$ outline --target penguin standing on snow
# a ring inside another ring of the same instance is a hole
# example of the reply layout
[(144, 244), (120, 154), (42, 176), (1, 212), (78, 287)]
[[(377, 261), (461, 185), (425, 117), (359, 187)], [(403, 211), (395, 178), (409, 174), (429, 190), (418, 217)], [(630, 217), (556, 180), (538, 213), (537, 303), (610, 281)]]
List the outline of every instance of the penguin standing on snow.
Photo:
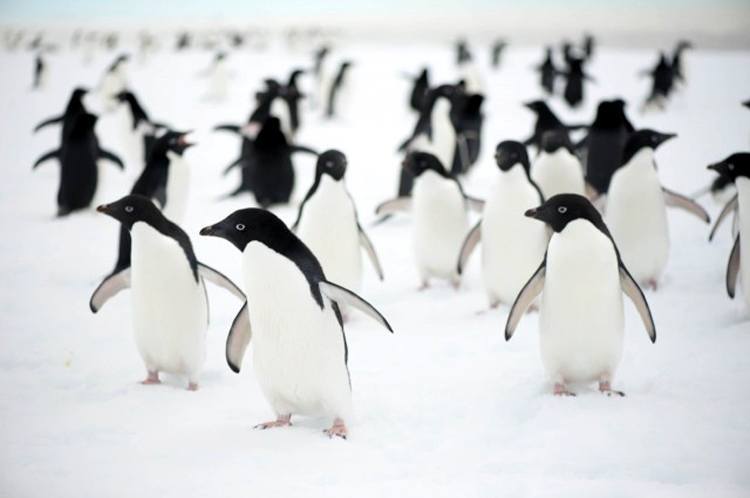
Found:
[(567, 68), (562, 74), (566, 80), (563, 96), (569, 106), (575, 108), (581, 105), (584, 99), (584, 81), (593, 79), (584, 72), (583, 66), (584, 60), (576, 57), (571, 57), (567, 62)]
[(378, 258), (370, 240), (359, 223), (356, 208), (344, 182), (347, 160), (344, 154), (336, 150), (327, 150), (318, 157), (314, 182), (299, 208), (297, 219), (292, 228), (297, 235), (315, 254), (328, 278), (351, 290), (359, 291), (361, 287), (362, 273), (361, 249), (366, 251), (379, 278), (383, 281), (383, 272)]
[(687, 72), (683, 63), (682, 56), (684, 51), (693, 48), (692, 42), (685, 40), (680, 40), (674, 50), (671, 61), (671, 66), (674, 72), (675, 79), (675, 83), (684, 84), (686, 83), (686, 72)]
[(424, 68), (416, 78), (409, 76), (409, 78), (413, 79), (413, 83), (409, 98), (409, 105), (410, 109), (418, 114), (420, 113), (425, 103), (426, 97), (429, 90), (430, 79), (429, 78), (429, 69)]
[(117, 57), (107, 69), (101, 79), (97, 91), (102, 98), (106, 109), (110, 111), (116, 107), (117, 103), (117, 95), (127, 89), (127, 65), (130, 59), (129, 54), (124, 54)]
[(585, 195), (585, 182), (583, 172), (583, 167), (569, 139), (567, 131), (561, 129), (546, 131), (542, 136), (541, 147), (537, 156), (534, 160), (531, 170), (531, 177), (538, 186), (546, 199), (560, 193), (573, 193), (581, 195)]
[(46, 82), (46, 76), (47, 72), (46, 65), (42, 56), (41, 52), (36, 54), (34, 61), (34, 71), (33, 78), (32, 89), (36, 90), (44, 87)]
[(345, 61), (341, 63), (337, 72), (325, 94), (326, 98), (326, 117), (331, 118), (335, 115), (339, 114), (342, 108), (346, 108), (349, 104), (349, 96), (350, 90), (347, 76), (352, 65), (352, 61)]
[(117, 99), (122, 103), (127, 105), (131, 115), (132, 123), (132, 131), (142, 139), (142, 156), (145, 164), (147, 163), (154, 145), (156, 142), (159, 131), (165, 128), (163, 124), (152, 122), (148, 115), (134, 94), (128, 90), (117, 94)]
[(390, 325), (376, 309), (353, 292), (329, 280), (315, 256), (306, 245), (289, 230), (283, 222), (270, 212), (258, 209), (244, 209), (235, 212), (220, 222), (202, 229), (200, 235), (221, 237), (229, 241), (242, 252), (243, 272), (247, 301), (234, 320), (227, 339), (226, 358), (231, 369), (238, 373), (246, 349), (251, 339), (254, 345), (253, 366), (262, 391), (276, 415), (275, 421), (260, 424), (255, 428), (264, 429), (291, 425), (291, 415), (322, 415), (334, 418), (332, 426), (325, 432), (331, 437), (348, 438), (347, 424), (352, 414), (351, 385), (348, 369), (348, 352), (339, 305), (346, 305), (359, 309), (392, 332)]
[(537, 208), (528, 210), (526, 216), (542, 221), (553, 230), (544, 259), (517, 297), (510, 311), (505, 328), (505, 338), (509, 341), (526, 310), (541, 293), (541, 305), (539, 323), (539, 340), (542, 362), (548, 375), (554, 384), (554, 395), (574, 395), (567, 387), (568, 383), (597, 381), (599, 390), (603, 394), (624, 396), (623, 392), (612, 389), (611, 383), (622, 357), (624, 324), (622, 292), (629, 297), (638, 311), (652, 342), (656, 341), (656, 331), (649, 307), (641, 290), (620, 258), (616, 244), (595, 207), (584, 197), (573, 194), (561, 194), (553, 197)]
[(67, 136), (67, 131), (72, 124), (75, 117), (80, 113), (85, 113), (86, 111), (82, 100), (89, 90), (79, 87), (74, 89), (69, 99), (63, 114), (46, 119), (37, 125), (33, 130), (35, 133), (43, 128), (52, 124), (62, 123), (61, 137)]
[(561, 73), (554, 64), (551, 47), (546, 47), (545, 59), (535, 68), (540, 74), (540, 85), (548, 95), (554, 94), (554, 89), (556, 76)]
[(730, 254), (726, 272), (726, 287), (728, 295), (733, 299), (736, 293), (737, 281), (740, 280), (746, 303), (750, 309), (750, 153), (736, 153), (723, 160), (708, 167), (731, 180), (736, 185), (737, 195), (738, 231)]
[(672, 92), (674, 87), (675, 75), (674, 67), (670, 64), (665, 55), (662, 53), (657, 64), (653, 69), (641, 74), (649, 75), (652, 79), (652, 87), (649, 95), (643, 104), (642, 108), (644, 111), (653, 107), (663, 110), (669, 97)]
[(492, 44), (491, 51), (491, 66), (496, 69), (500, 67), (501, 56), (503, 52), (507, 46), (507, 42), (504, 40), (497, 40)]
[[(510, 305), (542, 259), (547, 245), (547, 234), (544, 226), (523, 216), (524, 212), (544, 201), (541, 191), (529, 175), (530, 165), (526, 149), (523, 144), (513, 141), (504, 141), (497, 145), (495, 157), (499, 171), (484, 205), (481, 218), (468, 234), (463, 244), (458, 261), (458, 274), (462, 273), (472, 252), (481, 240), (482, 246), (482, 276), (490, 307), (495, 308), (502, 303)], [(510, 236), (513, 243), (507, 243)]]
[(58, 207), (57, 216), (64, 216), (74, 211), (86, 208), (91, 204), (96, 192), (99, 174), (97, 163), (98, 159), (106, 159), (116, 164), (120, 169), (124, 169), (122, 162), (116, 155), (100, 148), (94, 129), (97, 120), (97, 116), (82, 111), (73, 118), (59, 148), (43, 155), (33, 164), (33, 170), (48, 159), (57, 158), (60, 164), (60, 182), (57, 197), (57, 203)]
[(145, 196), (129, 195), (113, 203), (100, 206), (96, 210), (117, 219), (130, 233), (132, 238), (132, 264), (130, 268), (107, 279), (95, 290), (90, 302), (90, 310), (96, 314), (109, 298), (128, 287), (132, 290), (132, 313), (136, 344), (148, 374), (142, 384), (160, 384), (159, 373), (163, 372), (184, 375), (188, 378), (188, 390), (198, 390), (198, 377), (204, 363), (206, 354), (206, 332), (208, 324), (208, 304), (204, 278), (224, 287), (240, 299), (245, 300), (243, 292), (223, 275), (197, 261), (190, 239), (180, 227), (171, 221)]
[(683, 209), (707, 223), (711, 220), (705, 210), (692, 200), (662, 187), (657, 174), (654, 152), (662, 143), (676, 136), (645, 129), (636, 131), (629, 139), (625, 147), (620, 166), (613, 174), (606, 200), (606, 220), (623, 260), (630, 270), (635, 280), (656, 290), (659, 279), (667, 262), (669, 251), (669, 240), (666, 207), (671, 206)]
[(283, 91), (282, 96), (288, 107), (290, 122), (291, 135), (292, 139), (296, 134), (301, 124), (299, 108), (300, 101), (305, 97), (298, 86), (298, 82), (299, 76), (305, 74), (305, 70), (301, 69), (295, 69), (291, 73), (287, 84)]

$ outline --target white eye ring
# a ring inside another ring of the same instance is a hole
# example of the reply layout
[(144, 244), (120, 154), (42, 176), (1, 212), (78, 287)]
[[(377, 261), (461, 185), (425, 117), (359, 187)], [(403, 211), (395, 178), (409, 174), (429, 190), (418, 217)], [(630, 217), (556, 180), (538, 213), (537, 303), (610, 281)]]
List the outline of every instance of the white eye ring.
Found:
[(567, 207), (563, 206), (559, 206), (557, 210), (560, 214), (565, 214), (567, 211)]
[(235, 228), (239, 231), (244, 231), (246, 228), (245, 224), (239, 223), (235, 225)]
[(133, 206), (127, 205), (124, 208), (125, 212), (130, 213), (132, 213), (134, 210)]

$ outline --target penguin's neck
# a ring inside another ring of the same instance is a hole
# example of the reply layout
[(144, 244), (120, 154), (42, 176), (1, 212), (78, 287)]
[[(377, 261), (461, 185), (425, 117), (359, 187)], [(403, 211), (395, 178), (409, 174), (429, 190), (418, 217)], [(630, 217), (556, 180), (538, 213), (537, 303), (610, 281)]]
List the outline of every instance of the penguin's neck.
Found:
[(631, 158), (623, 167), (633, 171), (637, 170), (647, 174), (650, 173), (656, 175), (654, 164), (654, 150), (648, 147), (644, 147), (634, 154)]

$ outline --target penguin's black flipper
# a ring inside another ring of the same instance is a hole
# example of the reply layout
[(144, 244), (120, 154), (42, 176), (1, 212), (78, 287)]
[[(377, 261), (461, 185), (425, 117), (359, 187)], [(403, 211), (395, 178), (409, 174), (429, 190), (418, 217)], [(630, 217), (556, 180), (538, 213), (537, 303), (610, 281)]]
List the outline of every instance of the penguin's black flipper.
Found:
[(222, 273), (203, 263), (198, 262), (198, 272), (204, 279), (220, 287), (224, 288), (239, 299), (243, 301), (246, 301), (246, 296), (238, 286)]
[(738, 234), (733, 245), (728, 262), (726, 274), (726, 287), (728, 294), (732, 299), (735, 297), (737, 281), (738, 281), (740, 266), (740, 234)]
[(359, 240), (360, 244), (367, 254), (380, 280), (383, 281), (384, 279), (384, 273), (380, 262), (373, 245), (369, 238), (359, 223), (358, 224)]
[(481, 218), (468, 233), (462, 245), (457, 266), (457, 273), (461, 275), (466, 265), (471, 254), (481, 240)]
[(227, 362), (231, 370), (236, 373), (240, 373), (241, 364), (247, 348), (250, 342), (252, 335), (247, 302), (245, 301), (232, 323), (227, 338), (225, 350), (225, 354)]
[(735, 211), (738, 207), (738, 194), (735, 194), (725, 205), (719, 215), (709, 235), (709, 242), (711, 242), (717, 230), (723, 221), (727, 216), (731, 212)]
[(391, 215), (400, 211), (405, 211), (411, 208), (411, 197), (399, 197), (384, 202), (377, 206), (375, 212), (376, 215)]
[(239, 165), (243, 162), (244, 157), (240, 157), (234, 161), (227, 166), (223, 172), (222, 176), (225, 176), (235, 167)]
[(291, 154), (292, 153), (306, 153), (314, 155), (317, 157), (320, 154), (316, 151), (308, 147), (297, 145), (290, 145)]
[(213, 131), (226, 131), (241, 135), (241, 127), (237, 125), (227, 124), (221, 124), (221, 125), (214, 126)]
[(89, 304), (90, 309), (93, 313), (97, 313), (108, 300), (123, 290), (130, 287), (131, 283), (131, 269), (129, 267), (116, 273), (112, 273), (103, 280), (92, 294)]
[(528, 308), (542, 291), (544, 287), (545, 276), (546, 272), (546, 258), (519, 293), (511, 308), (506, 324), (505, 331), (505, 337), (506, 341), (511, 339), (520, 320)]
[(36, 169), (40, 164), (50, 159), (59, 157), (60, 149), (55, 149), (57, 150), (50, 151), (41, 156), (34, 164), (31, 169)]
[(63, 121), (64, 116), (62, 115), (50, 118), (38, 124), (33, 130), (34, 134), (35, 133), (41, 129), (49, 125), (59, 123)]
[(650, 308), (641, 289), (630, 274), (621, 261), (619, 267), (619, 271), (621, 286), (622, 290), (634, 304), (643, 322), (650, 339), (653, 344), (656, 340), (656, 331)]
[(369, 303), (352, 291), (326, 280), (323, 280), (318, 283), (321, 293), (333, 302), (339, 304), (344, 304), (358, 309), (385, 327), (389, 331), (393, 334), (393, 329), (383, 315)]
[(671, 207), (680, 208), (697, 217), (706, 223), (710, 223), (710, 217), (703, 207), (693, 200), (687, 197), (662, 187), (662, 189), (666, 204)]
[(485, 201), (468, 195), (463, 195), (466, 201), (469, 208), (470, 209), (480, 214), (484, 209)]
[(118, 166), (122, 170), (124, 170), (124, 164), (118, 156), (113, 153), (100, 148), (98, 151), (99, 158), (108, 160)]

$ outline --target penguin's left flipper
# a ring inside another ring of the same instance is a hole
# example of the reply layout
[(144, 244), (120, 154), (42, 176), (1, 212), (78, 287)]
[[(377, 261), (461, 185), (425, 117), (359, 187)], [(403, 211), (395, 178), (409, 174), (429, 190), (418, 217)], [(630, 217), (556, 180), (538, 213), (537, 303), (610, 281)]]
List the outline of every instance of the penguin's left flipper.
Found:
[(740, 266), (740, 234), (738, 234), (733, 245), (728, 262), (726, 274), (726, 288), (729, 296), (733, 299), (735, 296)]
[(108, 300), (123, 290), (130, 287), (131, 283), (131, 273), (130, 266), (118, 272), (110, 275), (103, 280), (92, 294), (89, 304), (90, 310), (94, 313), (98, 312)]
[(505, 338), (507, 342), (513, 335), (518, 324), (528, 308), (541, 293), (544, 287), (544, 283), (546, 271), (546, 258), (519, 293), (511, 308), (506, 324), (505, 331)]
[(33, 132), (36, 132), (45, 127), (49, 125), (59, 123), (63, 121), (64, 116), (60, 114), (60, 116), (53, 117), (41, 122), (34, 128)]
[(238, 134), (241, 134), (241, 127), (237, 125), (227, 124), (221, 124), (221, 125), (214, 126), (213, 131), (226, 131)]
[(105, 159), (110, 161), (118, 166), (122, 170), (124, 170), (124, 164), (118, 156), (113, 153), (100, 148), (98, 152), (99, 158)]
[(198, 262), (198, 272), (204, 279), (216, 285), (224, 288), (232, 294), (242, 301), (246, 301), (246, 297), (242, 290), (227, 277), (220, 272), (203, 263)]
[(36, 169), (39, 165), (46, 161), (50, 159), (59, 157), (60, 151), (59, 149), (51, 151), (50, 151), (41, 156), (39, 159), (37, 159), (32, 167), (32, 169)]
[(252, 335), (247, 302), (245, 302), (234, 319), (227, 337), (225, 352), (225, 356), (228, 364), (231, 370), (236, 373), (240, 373), (241, 364), (247, 348), (250, 342)]
[(634, 304), (643, 322), (650, 339), (653, 344), (656, 340), (656, 331), (649, 305), (648, 304), (642, 291), (638, 285), (625, 267), (620, 262), (619, 269), (621, 287), (624, 292)]
[(466, 266), (468, 260), (473, 251), (479, 243), (481, 239), (481, 218), (468, 233), (462, 245), (457, 266), (457, 271), (460, 276)]
[(377, 206), (375, 211), (376, 215), (391, 215), (401, 211), (407, 211), (411, 206), (411, 197), (399, 197), (384, 202)]
[(694, 215), (706, 223), (710, 223), (710, 217), (703, 207), (690, 198), (664, 188), (662, 188), (666, 204), (669, 206), (682, 209)]
[(465, 199), (469, 208), (470, 209), (480, 214), (484, 209), (485, 201), (480, 199), (465, 195)]
[(319, 288), (322, 294), (335, 303), (347, 305), (358, 309), (385, 327), (389, 331), (393, 334), (393, 329), (383, 315), (369, 303), (355, 293), (343, 287), (328, 281), (323, 280), (319, 282)]
[(735, 194), (725, 205), (719, 215), (709, 235), (709, 242), (712, 240), (716, 232), (723, 221), (729, 213), (735, 211), (738, 207), (738, 194)]
[(384, 279), (384, 273), (380, 262), (373, 245), (369, 238), (361, 226), (360, 227), (358, 223), (359, 240), (360, 244), (367, 254), (380, 280), (383, 281)]
[(290, 148), (292, 153), (306, 153), (318, 156), (319, 154), (318, 152), (310, 148), (303, 146), (295, 145), (291, 145)]

